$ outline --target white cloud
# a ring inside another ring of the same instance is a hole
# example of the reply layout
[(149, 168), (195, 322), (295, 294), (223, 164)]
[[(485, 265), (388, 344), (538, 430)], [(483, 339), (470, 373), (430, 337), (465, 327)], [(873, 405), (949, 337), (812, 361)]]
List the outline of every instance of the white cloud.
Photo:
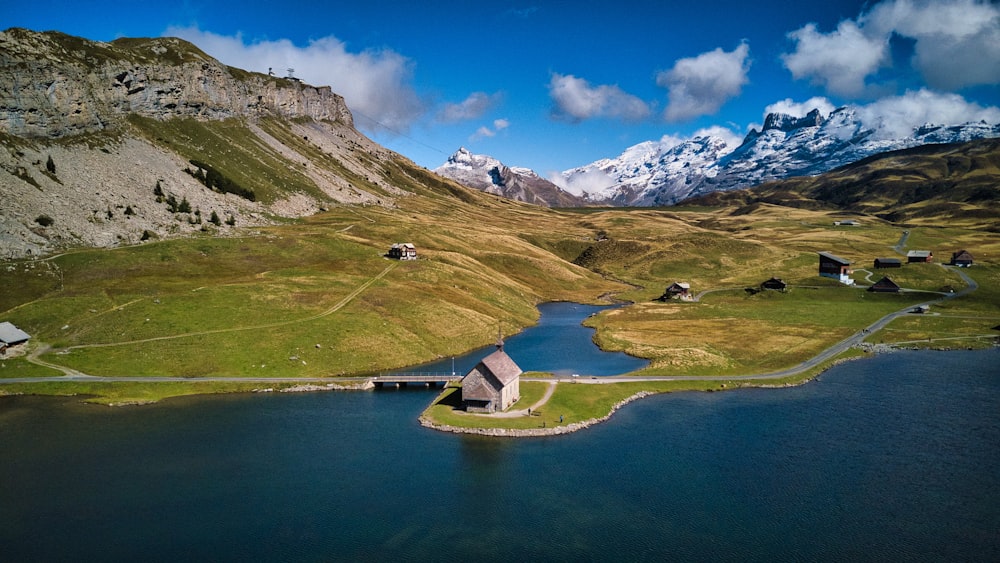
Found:
[(570, 179), (558, 172), (549, 173), (548, 180), (570, 193), (579, 196), (598, 193), (614, 185), (615, 181), (604, 172), (596, 168), (590, 168), (581, 173), (575, 173)]
[(969, 86), (1000, 83), (1000, 5), (982, 0), (888, 0), (874, 6), (870, 11), (854, 20), (842, 21), (834, 32), (820, 33), (812, 23), (788, 35), (797, 43), (794, 52), (781, 55), (786, 67), (798, 79), (808, 79), (836, 95), (859, 96), (865, 93), (867, 80), (891, 62), (890, 39), (894, 35), (913, 40), (914, 54), (911, 63), (927, 84), (935, 89), (954, 90)]
[(692, 139), (706, 136), (717, 137), (723, 139), (728, 149), (733, 150), (742, 144), (744, 136), (737, 133), (726, 127), (716, 125), (697, 130), (691, 136)]
[(763, 116), (766, 119), (767, 114), (778, 113), (788, 115), (798, 118), (803, 117), (814, 109), (818, 109), (824, 117), (830, 114), (836, 107), (826, 97), (814, 97), (800, 103), (794, 102), (790, 97), (768, 105), (765, 109)]
[(668, 121), (681, 121), (716, 113), (729, 99), (739, 95), (743, 85), (748, 82), (749, 60), (749, 47), (747, 43), (743, 43), (731, 52), (726, 52), (719, 48), (691, 58), (678, 59), (672, 69), (658, 73), (656, 80), (658, 86), (667, 88), (669, 99), (664, 115)]
[(482, 92), (474, 92), (461, 102), (456, 104), (452, 103), (446, 104), (439, 113), (439, 120), (446, 123), (451, 123), (479, 118), (489, 110), (496, 106), (502, 97), (500, 93), (489, 94)]
[(796, 51), (780, 56), (795, 79), (809, 78), (814, 84), (822, 85), (831, 93), (847, 96), (858, 96), (864, 92), (866, 79), (889, 61), (888, 37), (868, 37), (857, 24), (851, 21), (842, 21), (835, 32), (824, 34), (817, 31), (815, 24), (809, 24), (789, 34), (790, 38), (796, 41)]
[(507, 129), (510, 125), (509, 120), (502, 118), (493, 121), (493, 127), (483, 126), (479, 127), (474, 134), (470, 136), (470, 141), (475, 141), (484, 138), (489, 138), (494, 137), (501, 131)]
[(343, 42), (332, 36), (310, 41), (307, 46), (297, 46), (287, 39), (260, 41), (246, 43), (241, 35), (225, 36), (203, 31), (195, 27), (171, 27), (163, 35), (180, 37), (193, 43), (210, 55), (228, 65), (259, 72), (265, 72), (272, 67), (276, 75), (285, 76), (287, 68), (295, 68), (294, 76), (314, 85), (327, 85), (343, 96), (359, 127), (375, 130), (380, 124), (395, 132), (405, 132), (416, 119), (425, 113), (426, 105), (416, 93), (412, 85), (412, 62), (405, 57), (388, 49), (350, 53)]
[(557, 118), (577, 121), (594, 118), (613, 118), (628, 121), (638, 121), (647, 117), (651, 111), (648, 104), (637, 97), (625, 92), (615, 85), (592, 86), (588, 81), (571, 75), (564, 75), (553, 73), (549, 86), (549, 94), (554, 103), (553, 114)]
[(949, 90), (980, 84), (994, 84), (1000, 82), (1000, 5), (974, 0), (891, 0), (876, 6), (860, 20), (870, 32), (886, 36), (895, 33), (915, 40), (913, 63), (929, 85), (935, 88)]
[(876, 130), (881, 137), (903, 137), (911, 134), (914, 128), (927, 124), (945, 125), (984, 121), (988, 123), (1000, 123), (1000, 108), (995, 106), (985, 107), (967, 101), (958, 94), (934, 92), (926, 89), (915, 91), (908, 91), (904, 95), (885, 98), (858, 108), (858, 114), (865, 126)]

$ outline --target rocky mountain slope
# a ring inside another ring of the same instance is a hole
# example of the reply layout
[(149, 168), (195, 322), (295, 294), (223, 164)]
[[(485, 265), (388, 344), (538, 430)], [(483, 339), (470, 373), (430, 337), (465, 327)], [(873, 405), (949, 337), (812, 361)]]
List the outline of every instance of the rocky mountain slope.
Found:
[(589, 199), (571, 194), (527, 168), (510, 168), (491, 156), (474, 154), (463, 147), (450, 156), (444, 164), (433, 171), (438, 174), (452, 179), (469, 187), (510, 199), (550, 207), (568, 207), (583, 206), (589, 204)]
[(917, 223), (928, 221), (935, 226), (972, 226), (1000, 233), (1000, 139), (992, 138), (951, 144), (931, 144), (879, 154), (816, 176), (804, 176), (769, 182), (749, 189), (718, 191), (686, 200), (685, 204), (737, 207), (736, 214), (751, 213), (763, 205), (813, 209), (827, 209), (871, 215), (898, 223)]
[(777, 179), (818, 174), (879, 153), (935, 143), (952, 143), (1000, 136), (1000, 124), (974, 123), (951, 125), (924, 125), (901, 137), (895, 135), (885, 122), (874, 127), (866, 126), (855, 108), (848, 106), (836, 110), (825, 116), (816, 110), (801, 118), (780, 114), (768, 114), (761, 131), (752, 130), (738, 147), (730, 147), (720, 138), (710, 136), (697, 138), (678, 144), (647, 142), (629, 148), (616, 158), (603, 160), (563, 172), (557, 183), (577, 195), (621, 205), (647, 206), (672, 204), (686, 198), (715, 191), (742, 188)]
[(327, 88), (225, 66), (187, 42), (175, 38), (121, 39), (105, 44), (57, 33), (10, 29), (0, 33), (0, 177), (0, 258), (18, 258), (78, 245), (112, 246), (201, 231), (224, 233), (233, 226), (262, 225), (279, 218), (304, 216), (336, 203), (390, 206), (420, 187), (412, 176), (424, 174), (407, 160), (373, 142), (354, 129), (352, 117), (342, 97)]

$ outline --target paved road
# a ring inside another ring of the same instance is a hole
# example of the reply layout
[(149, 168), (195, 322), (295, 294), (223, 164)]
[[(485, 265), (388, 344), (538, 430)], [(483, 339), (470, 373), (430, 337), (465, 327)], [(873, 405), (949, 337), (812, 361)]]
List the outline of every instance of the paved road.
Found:
[[(526, 381), (554, 382), (575, 382), (589, 384), (614, 383), (628, 381), (714, 381), (779, 379), (809, 370), (859, 344), (871, 334), (880, 330), (897, 318), (911, 314), (912, 310), (922, 305), (929, 305), (969, 294), (978, 289), (978, 284), (960, 268), (952, 268), (968, 286), (958, 292), (946, 294), (920, 304), (911, 305), (885, 316), (825, 350), (816, 356), (794, 367), (770, 373), (723, 376), (642, 376), (521, 378)], [(195, 378), (173, 377), (112, 377), (87, 375), (36, 359), (37, 363), (68, 372), (63, 376), (0, 379), (0, 384), (69, 381), (118, 382), (200, 381), (215, 382), (253, 382), (266, 383), (270, 382), (333, 383), (361, 382), (372, 378), (366, 377), (312, 378), (222, 377), (203, 377)]]

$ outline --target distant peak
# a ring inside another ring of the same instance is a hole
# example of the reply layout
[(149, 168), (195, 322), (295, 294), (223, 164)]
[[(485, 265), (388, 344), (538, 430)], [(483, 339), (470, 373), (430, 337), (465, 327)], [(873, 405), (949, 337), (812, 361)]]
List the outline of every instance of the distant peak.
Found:
[(766, 131), (775, 129), (788, 132), (806, 127), (816, 127), (822, 125), (825, 121), (821, 113), (818, 109), (812, 109), (806, 116), (799, 118), (787, 114), (779, 113), (771, 113), (766, 116), (762, 130)]

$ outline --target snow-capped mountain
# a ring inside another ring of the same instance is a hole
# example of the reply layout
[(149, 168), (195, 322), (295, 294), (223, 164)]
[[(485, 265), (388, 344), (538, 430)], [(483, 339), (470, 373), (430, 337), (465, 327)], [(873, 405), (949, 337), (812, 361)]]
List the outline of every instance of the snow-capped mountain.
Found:
[(531, 169), (506, 166), (498, 160), (490, 156), (473, 154), (463, 147), (449, 157), (443, 165), (433, 171), (438, 174), (452, 179), (466, 186), (514, 200), (550, 207), (571, 207), (587, 205), (589, 201), (585, 198), (576, 196), (564, 190), (551, 182), (540, 177)]
[(983, 138), (1000, 137), (1000, 124), (972, 123), (957, 125), (923, 125), (899, 137), (893, 124), (876, 118), (873, 125), (867, 125), (856, 107), (847, 106), (835, 110), (825, 117), (817, 109), (800, 118), (782, 114), (768, 114), (760, 131), (753, 128), (738, 147), (729, 147), (722, 138), (712, 136), (698, 137), (678, 144), (669, 142), (644, 142), (629, 148), (615, 159), (604, 159), (585, 166), (565, 171), (555, 180), (563, 189), (594, 202), (602, 200), (617, 205), (637, 206), (668, 205), (690, 197), (711, 192), (752, 186), (766, 181), (788, 177), (819, 174), (878, 153), (933, 143), (951, 143)]

